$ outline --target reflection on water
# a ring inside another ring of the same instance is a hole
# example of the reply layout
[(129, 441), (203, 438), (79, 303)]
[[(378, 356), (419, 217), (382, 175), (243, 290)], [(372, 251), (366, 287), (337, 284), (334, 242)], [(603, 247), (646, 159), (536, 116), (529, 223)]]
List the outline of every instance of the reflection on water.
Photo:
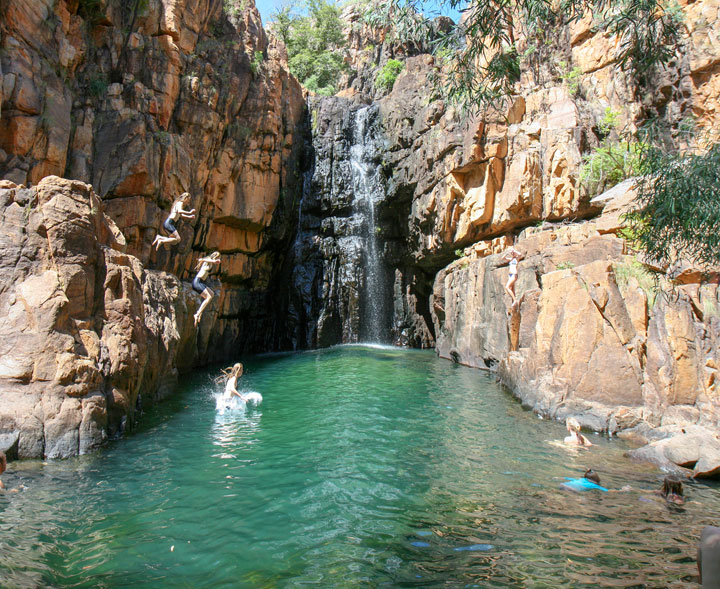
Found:
[[(565, 436), (563, 424), (539, 420), (501, 390), (487, 374), (439, 360), (430, 353), (385, 348), (345, 347), (316, 352), (248, 359), (242, 386), (263, 393), (262, 409), (219, 412), (215, 403), (219, 388), (202, 373), (190, 378), (181, 394), (144, 417), (141, 430), (94, 455), (66, 461), (13, 463), (3, 478), (9, 487), (26, 487), (17, 494), (0, 494), (0, 587), (73, 586), (289, 587), (310, 584), (323, 586), (636, 587), (686, 587), (695, 574), (694, 552), (701, 527), (713, 523), (720, 508), (718, 485), (688, 482), (686, 506), (668, 506), (653, 493), (660, 485), (663, 473), (625, 460), (623, 442), (593, 436), (594, 447), (579, 452), (554, 443)], [(580, 477), (587, 467), (595, 468), (609, 492), (572, 492), (560, 488), (566, 477)]]

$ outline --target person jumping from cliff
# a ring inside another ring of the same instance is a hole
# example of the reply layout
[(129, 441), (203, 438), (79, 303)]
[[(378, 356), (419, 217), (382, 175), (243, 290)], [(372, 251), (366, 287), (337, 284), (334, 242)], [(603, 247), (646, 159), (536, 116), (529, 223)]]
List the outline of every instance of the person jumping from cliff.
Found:
[(209, 304), (213, 297), (213, 292), (204, 282), (208, 275), (212, 266), (221, 262), (219, 252), (216, 251), (208, 256), (199, 258), (196, 267), (197, 273), (192, 282), (193, 289), (200, 294), (203, 300), (200, 306), (194, 316), (194, 323), (196, 327), (199, 323), (200, 319), (205, 308)]
[(509, 273), (508, 280), (503, 289), (510, 295), (512, 302), (513, 309), (517, 305), (518, 301), (515, 294), (515, 286), (518, 276), (518, 261), (524, 257), (519, 251), (512, 247), (500, 258), (503, 260), (509, 259)]
[(152, 244), (158, 251), (163, 244), (172, 244), (179, 243), (181, 239), (180, 235), (175, 225), (179, 218), (194, 219), (196, 213), (195, 209), (185, 210), (183, 206), (189, 206), (191, 198), (190, 194), (186, 192), (174, 201), (169, 215), (163, 224), (163, 228), (169, 233), (169, 237), (161, 236), (158, 232)]

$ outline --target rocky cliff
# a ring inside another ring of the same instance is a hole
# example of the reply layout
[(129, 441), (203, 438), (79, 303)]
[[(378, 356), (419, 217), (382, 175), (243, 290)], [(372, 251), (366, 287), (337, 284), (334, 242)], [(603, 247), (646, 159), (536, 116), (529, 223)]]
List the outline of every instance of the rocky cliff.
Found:
[[(586, 427), (614, 433), (629, 429), (645, 440), (701, 426), (707, 445), (716, 445), (720, 402), (716, 391), (718, 351), (717, 284), (707, 280), (713, 276), (686, 268), (679, 281), (655, 281), (622, 240), (622, 216), (633, 196), (631, 181), (595, 198), (579, 177), (584, 156), (593, 152), (610, 133), (632, 132), (643, 119), (660, 117), (678, 142), (681, 128), (691, 122), (701, 136), (720, 123), (713, 90), (720, 79), (720, 52), (714, 30), (720, 16), (717, 1), (682, 3), (686, 32), (676, 60), (644, 81), (635, 80), (618, 66), (620, 40), (594, 30), (590, 18), (558, 30), (543, 60), (530, 60), (507, 104), (470, 117), (429, 94), (440, 65), (421, 48), (405, 54), (384, 42), (382, 33), (368, 32), (353, 14), (348, 59), (360, 72), (347, 78), (347, 87), (335, 98), (317, 100), (311, 109), (315, 167), (306, 195), (309, 239), (322, 246), (305, 250), (312, 276), (296, 291), (309, 324), (324, 327), (321, 318), (335, 314), (341, 326), (362, 303), (343, 308), (342, 301), (361, 300), (364, 286), (358, 260), (368, 256), (368, 248), (342, 246), (365, 220), (354, 220), (348, 155), (353, 147), (352, 114), (371, 104), (377, 109), (384, 148), (377, 158), (383, 186), (375, 227), (393, 299), (387, 338), (402, 345), (435, 346), (439, 355), (472, 366), (497, 370), (500, 380), (537, 411), (557, 419), (576, 414)], [(509, 270), (498, 254), (513, 244), (525, 254), (516, 291), (523, 294), (522, 304), (513, 311), (503, 288)], [(389, 94), (373, 87), (374, 74), (390, 56), (404, 60), (404, 67)], [(325, 337), (295, 338), (302, 346), (352, 341), (347, 329), (324, 330)], [(686, 467), (698, 463), (698, 456), (681, 462)], [(526, 39), (519, 51), (531, 54)]]
[(198, 302), (191, 290), (172, 274), (156, 270), (146, 270), (137, 258), (127, 253), (125, 239), (115, 223), (104, 214), (103, 202), (86, 183), (47, 176), (34, 189), (23, 188), (4, 180), (0, 186), (2, 217), (0, 237), (0, 262), (5, 279), (0, 294), (0, 330), (3, 334), (0, 368), (0, 446), (19, 458), (45, 456), (53, 458), (87, 452), (132, 425), (143, 402), (152, 401), (170, 392), (177, 381), (178, 369), (192, 366), (208, 345), (207, 338), (198, 338), (190, 317)]
[[(2, 124), (0, 128), (0, 176), (19, 184), (33, 184), (52, 174), (90, 183), (105, 203), (105, 209), (127, 239), (127, 250), (146, 266), (167, 271), (186, 278), (202, 252), (217, 249), (224, 255), (220, 273), (221, 291), (202, 328), (213, 334), (208, 361), (227, 357), (230, 348), (265, 349), (262, 333), (269, 331), (270, 320), (263, 299), (292, 232), (292, 205), (299, 190), (299, 159), (302, 150), (305, 104), (299, 84), (287, 71), (284, 49), (268, 40), (253, 3), (210, 0), (59, 1), (13, 0), (1, 4)], [(175, 197), (188, 190), (199, 217), (180, 226), (181, 245), (156, 253), (149, 247)]]
[[(288, 73), (284, 48), (267, 37), (253, 3), (227, 0), (9, 0), (0, 3), (0, 177), (7, 180), (3, 190), (3, 266), (10, 277), (2, 286), (3, 332), (8, 335), (0, 376), (0, 446), (19, 456), (65, 456), (89, 450), (132, 423), (140, 406), (171, 390), (181, 369), (235, 357), (243, 351), (268, 349), (271, 344), (273, 286), (294, 230), (296, 202), (299, 198), (305, 127), (305, 103), (299, 83)], [(196, 332), (186, 319), (199, 300), (186, 283), (198, 257), (213, 249), (222, 252), (222, 266), (210, 283), (216, 295)], [(150, 246), (175, 197), (188, 190), (199, 216), (180, 225), (181, 244), (157, 253)]]

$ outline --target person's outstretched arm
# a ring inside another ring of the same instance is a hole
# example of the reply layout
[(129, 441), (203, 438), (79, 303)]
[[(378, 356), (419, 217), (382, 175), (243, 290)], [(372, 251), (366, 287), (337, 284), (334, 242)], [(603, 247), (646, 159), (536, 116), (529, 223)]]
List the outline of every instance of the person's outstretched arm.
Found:
[(181, 205), (177, 211), (182, 217), (191, 219), (195, 217), (196, 212), (194, 208), (190, 210), (184, 210)]

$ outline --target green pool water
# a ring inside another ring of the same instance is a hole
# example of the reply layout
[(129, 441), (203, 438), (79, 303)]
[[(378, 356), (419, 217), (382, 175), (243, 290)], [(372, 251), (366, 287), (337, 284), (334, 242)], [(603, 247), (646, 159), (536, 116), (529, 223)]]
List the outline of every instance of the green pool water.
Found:
[[(574, 453), (551, 443), (565, 436), (562, 424), (540, 420), (497, 385), (492, 375), (437, 359), (431, 352), (353, 346), (296, 354), (247, 358), (243, 388), (260, 392), (265, 400), (255, 412), (217, 414), (212, 372), (199, 372), (185, 379), (177, 395), (144, 415), (139, 429), (94, 455), (64, 461), (12, 463), (3, 478), (9, 487), (22, 487), (21, 492), (0, 494), (0, 587), (549, 587), (691, 587), (696, 573), (694, 558), (698, 531), (720, 512), (719, 487), (693, 482), (685, 486), (690, 502), (680, 509), (657, 501), (651, 490), (658, 488), (663, 474), (625, 459), (623, 442), (592, 436), (595, 447)], [(580, 476), (587, 465), (597, 469), (606, 488), (634, 487), (629, 493), (571, 492), (559, 488), (564, 477)]]

